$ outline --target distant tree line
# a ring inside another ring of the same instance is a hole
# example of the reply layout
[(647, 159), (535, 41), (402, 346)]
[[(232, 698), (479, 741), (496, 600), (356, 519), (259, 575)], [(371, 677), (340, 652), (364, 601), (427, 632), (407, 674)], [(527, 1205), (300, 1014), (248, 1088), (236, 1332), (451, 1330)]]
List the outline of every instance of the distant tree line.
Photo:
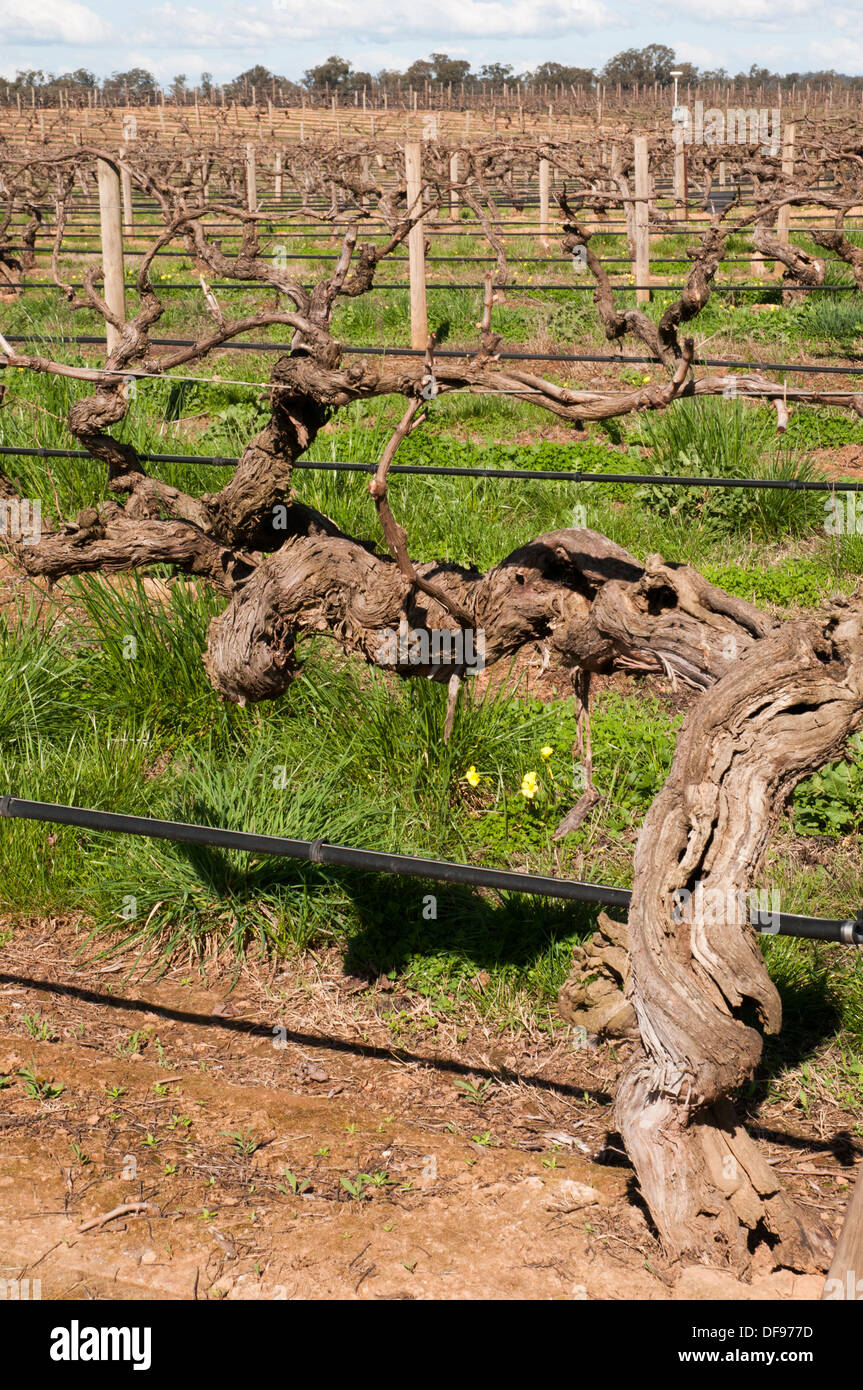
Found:
[(754, 63), (748, 71), (732, 75), (722, 68), (700, 69), (692, 63), (676, 60), (674, 50), (664, 44), (651, 44), (641, 49), (629, 48), (615, 55), (599, 70), (548, 61), (520, 74), (510, 64), (488, 63), (473, 71), (468, 61), (437, 52), (414, 62), (403, 71), (385, 68), (374, 74), (353, 68), (351, 62), (335, 54), (305, 72), (299, 83), (257, 64), (226, 83), (216, 84), (210, 72), (203, 72), (195, 85), (182, 73), (162, 87), (148, 70), (137, 67), (101, 79), (83, 67), (57, 76), (37, 69), (22, 70), (4, 84), (7, 100), (17, 94), (24, 100), (55, 104), (61, 88), (69, 100), (91, 101), (95, 92), (105, 104), (150, 104), (163, 94), (180, 105), (193, 101), (196, 92), (202, 101), (220, 100), (246, 102), (279, 93), (281, 98), (300, 101), (302, 94), (353, 97), (365, 90), (370, 97), (385, 93), (394, 97), (412, 90), (423, 93), (429, 85), (436, 89), (451, 88), (455, 96), (503, 92), (504, 86), (536, 93), (590, 88), (600, 83), (629, 89), (670, 84), (672, 71), (679, 71), (681, 85), (713, 82), (789, 89), (795, 84), (863, 86), (863, 78), (828, 70), (779, 74)]

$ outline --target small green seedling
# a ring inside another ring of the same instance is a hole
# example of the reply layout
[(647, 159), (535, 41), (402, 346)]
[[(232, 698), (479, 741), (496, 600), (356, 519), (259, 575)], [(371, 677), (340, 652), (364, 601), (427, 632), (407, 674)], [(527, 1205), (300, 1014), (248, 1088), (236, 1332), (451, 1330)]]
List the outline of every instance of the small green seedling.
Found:
[(231, 1139), (238, 1156), (243, 1157), (249, 1157), (261, 1147), (260, 1142), (251, 1131), (238, 1131), (231, 1132), (222, 1130), (222, 1134)]
[(37, 1012), (33, 1014), (24, 1014), (23, 1019), (27, 1032), (32, 1039), (42, 1041), (51, 1039), (52, 1033), (51, 1029), (47, 1021), (42, 1018)]
[(487, 1079), (481, 1082), (475, 1082), (469, 1079), (465, 1080), (460, 1079), (454, 1083), (455, 1087), (463, 1093), (465, 1097), (477, 1105), (482, 1106), (487, 1102), (491, 1090), (492, 1082)]
[(277, 1183), (278, 1190), (287, 1196), (288, 1188), (293, 1195), (302, 1195), (310, 1186), (311, 1179), (307, 1178), (301, 1179), (286, 1166), (284, 1170), (284, 1175), (287, 1187)]
[(356, 1200), (362, 1200), (366, 1185), (372, 1181), (371, 1176), (366, 1173), (359, 1173), (354, 1180), (344, 1177), (339, 1178), (342, 1187), (350, 1196)]
[(44, 1100), (56, 1099), (65, 1089), (65, 1085), (61, 1083), (52, 1083), (48, 1079), (37, 1075), (34, 1065), (20, 1069), (19, 1074), (24, 1080), (26, 1093), (29, 1098)]

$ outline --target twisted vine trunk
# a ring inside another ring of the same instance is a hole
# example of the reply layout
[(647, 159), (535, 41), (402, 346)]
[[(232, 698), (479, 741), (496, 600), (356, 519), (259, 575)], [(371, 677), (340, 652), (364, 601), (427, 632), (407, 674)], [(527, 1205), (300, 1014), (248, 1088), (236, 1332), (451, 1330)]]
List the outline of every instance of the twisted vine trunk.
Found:
[(287, 513), (304, 528), (258, 567), (211, 624), (205, 662), (213, 686), (233, 701), (275, 698), (286, 689), (294, 675), (293, 649), (296, 636), (305, 631), (328, 633), (343, 647), (403, 676), (446, 675), (450, 670), (390, 658), (388, 635), (401, 627), (429, 638), (436, 632), (461, 630), (452, 610), (465, 611), (482, 637), (488, 663), (510, 656), (531, 641), (549, 641), (564, 664), (577, 669), (667, 673), (700, 690), (710, 686), (738, 656), (771, 629), (772, 621), (751, 605), (720, 590), (687, 566), (666, 564), (656, 555), (644, 564), (601, 534), (584, 528), (549, 532), (518, 548), (484, 575), (450, 563), (431, 562), (414, 567), (440, 598), (418, 589), (390, 557), (380, 555), (307, 509)]
[[(0, 364), (94, 383), (93, 396), (74, 400), (68, 415), (69, 432), (107, 469), (108, 499), (32, 541), (5, 528), (1, 540), (30, 575), (46, 578), (163, 565), (201, 577), (227, 601), (211, 625), (204, 660), (214, 688), (235, 702), (277, 698), (294, 678), (294, 641), (305, 632), (328, 633), (345, 649), (404, 676), (458, 676), (457, 664), (425, 665), (433, 636), (482, 630), (487, 661), (509, 657), (528, 642), (544, 642), (575, 674), (583, 690), (593, 671), (661, 672), (702, 692), (679, 741), (670, 778), (648, 815), (638, 847), (627, 970), (621, 936), (610, 941), (600, 964), (627, 982), (641, 1043), (620, 1087), (616, 1115), (666, 1249), (745, 1266), (759, 1237), (776, 1246), (776, 1262), (803, 1269), (825, 1265), (829, 1239), (795, 1210), (735, 1119), (729, 1098), (759, 1062), (762, 1041), (747, 1012), (753, 1007), (768, 1030), (779, 1028), (780, 1006), (750, 929), (728, 913), (690, 920), (675, 910), (675, 893), (716, 890), (726, 904), (751, 885), (784, 798), (797, 780), (835, 754), (861, 719), (861, 600), (777, 632), (774, 621), (706, 582), (696, 571), (651, 557), (644, 563), (588, 529), (554, 531), (522, 545), (485, 574), (451, 564), (412, 562), (404, 533), (385, 508), (385, 467), (372, 488), (390, 555), (348, 535), (292, 494), (293, 465), (334, 412), (355, 401), (399, 395), (417, 403), (432, 379), (440, 390), (523, 396), (573, 427), (733, 389), (742, 398), (773, 402), (783, 429), (789, 403), (841, 405), (863, 416), (863, 394), (852, 389), (840, 395), (777, 383), (758, 373), (691, 377), (694, 339), (679, 340), (678, 329), (705, 308), (732, 224), (717, 215), (702, 236), (682, 293), (657, 323), (637, 309), (618, 311), (607, 274), (562, 194), (564, 250), (586, 252), (600, 321), (610, 342), (634, 335), (662, 364), (666, 379), (614, 392), (569, 388), (497, 359), (501, 339), (492, 330), (493, 287), (505, 284), (506, 264), (490, 183), (512, 189), (512, 162), (495, 141), (482, 156), (459, 151), (471, 168), (458, 187), (497, 255), (496, 275), (487, 278), (480, 341), (475, 352), (435, 363), (433, 338), (422, 364), (355, 358), (346, 364), (330, 324), (334, 304), (372, 289), (375, 270), (431, 209), (403, 206), (406, 190), (356, 176), (352, 156), (306, 146), (283, 166), (301, 200), (328, 190), (334, 226), (341, 197), (376, 200), (389, 240), (357, 247), (357, 225), (347, 225), (335, 267), (310, 290), (261, 253), (257, 217), (222, 202), (219, 216), (235, 220), (243, 241), (232, 256), (205, 229), (206, 199), (198, 204), (173, 157), (137, 160), (94, 146), (49, 158), (38, 176), (7, 196), (7, 220), (0, 225), (0, 291), (17, 292), (36, 243), (40, 203), (49, 187), (58, 225), (51, 275), (69, 303), (113, 322), (97, 290), (98, 266), (86, 271), (80, 299), (60, 271), (59, 252), (75, 181), (96, 158), (120, 164), (161, 210), (163, 222), (137, 269), (138, 306), (101, 370), (17, 352), (0, 336)], [(269, 422), (246, 447), (231, 480), (218, 492), (192, 497), (146, 474), (134, 447), (109, 433), (127, 414), (126, 372), (166, 376), (250, 331), (274, 325), (292, 329), (291, 352), (272, 367)], [(193, 341), (154, 356), (148, 334), (163, 312), (149, 273), (154, 255), (178, 235), (195, 261), (213, 326)], [(748, 161), (756, 195), (755, 246), (783, 263), (798, 284), (823, 284), (824, 262), (775, 237), (769, 226), (783, 203), (810, 200), (779, 185), (774, 164)], [(275, 293), (277, 305), (229, 322), (207, 282), (230, 277)], [(814, 238), (848, 263), (863, 289), (863, 253), (842, 232), (844, 214), (862, 198), (845, 184), (847, 203), (820, 192), (816, 201), (837, 211), (837, 227)], [(451, 195), (449, 152), (431, 142), (426, 159), (435, 206)], [(589, 158), (592, 172), (573, 170), (585, 205), (603, 208), (608, 172)], [(11, 259), (5, 230), (20, 199), (31, 213), (20, 261)], [(404, 629), (418, 639), (409, 662), (391, 636)], [(618, 1015), (614, 989), (607, 981), (596, 1007)], [(242, 195), (242, 164), (227, 162), (228, 187)], [(16, 503), (18, 490), (0, 473), (0, 501)], [(626, 195), (626, 173), (618, 163), (611, 176)]]
[(772, 1248), (773, 1264), (804, 1271), (823, 1270), (829, 1262), (832, 1242), (824, 1227), (795, 1207), (736, 1119), (729, 1096), (751, 1076), (761, 1056), (762, 1039), (754, 1024), (756, 1014), (766, 1033), (779, 1030), (782, 1008), (742, 905), (761, 868), (768, 840), (788, 794), (802, 777), (839, 753), (849, 735), (863, 723), (863, 595), (854, 595), (818, 618), (790, 624), (757, 644), (691, 709), (677, 742), (671, 773), (648, 813), (638, 841), (628, 935), (631, 971), (628, 994), (637, 1016), (642, 1042), (622, 1077), (616, 1101), (616, 1120), (666, 1250), (673, 1256), (696, 1256), (744, 1270), (760, 1241)]

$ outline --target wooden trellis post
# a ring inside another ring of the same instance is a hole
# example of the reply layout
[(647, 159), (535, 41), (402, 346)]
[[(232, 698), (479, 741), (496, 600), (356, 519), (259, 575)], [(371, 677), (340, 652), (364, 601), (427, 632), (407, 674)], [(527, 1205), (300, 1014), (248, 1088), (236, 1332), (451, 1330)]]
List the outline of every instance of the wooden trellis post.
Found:
[[(428, 338), (428, 326), (425, 275), (425, 235), (421, 220), (412, 227), (408, 237), (409, 261), (411, 327), (411, 346), (416, 349), (425, 349)], [(415, 215), (422, 196), (422, 146), (420, 142), (413, 141), (405, 145), (406, 189), (409, 215)]]
[(274, 197), (276, 202), (280, 202), (282, 197), (282, 155), (280, 151), (274, 155)]
[(134, 230), (131, 174), (128, 168), (122, 166), (121, 171), (122, 205), (123, 211), (123, 229), (126, 234), (132, 235)]
[(679, 133), (675, 141), (674, 164), (674, 199), (676, 204), (681, 204), (684, 209), (684, 218), (686, 215), (687, 193), (686, 162), (686, 148), (682, 138), (682, 133)]
[(649, 282), (650, 272), (649, 243), (649, 170), (647, 138), (639, 135), (634, 142), (635, 173), (634, 182), (635, 203), (634, 214), (635, 246), (635, 263), (634, 270), (636, 285), (644, 287), (636, 290), (637, 304), (649, 302), (650, 298)]
[(454, 153), (450, 158), (449, 167), (450, 190), (449, 199), (450, 215), (454, 218), (458, 216), (459, 195), (454, 186), (458, 183), (459, 173), (459, 157), (458, 153)]
[[(114, 166), (105, 160), (99, 159), (97, 163), (97, 172), (100, 212), (101, 247), (104, 278), (104, 297), (109, 309), (124, 322), (126, 316), (121, 213), (121, 193), (119, 176)], [(107, 348), (109, 355), (119, 341), (122, 333), (110, 322), (106, 327)]]
[(257, 206), (256, 168), (254, 144), (250, 142), (246, 146), (246, 172), (247, 204), (249, 211), (254, 212)]
[[(791, 124), (784, 127), (782, 146), (782, 175), (789, 179), (793, 177), (794, 169), (795, 125)], [(780, 241), (787, 241), (789, 236), (790, 214), (790, 205), (786, 205), (779, 210), (777, 218), (777, 233)]]
[(550, 198), (550, 165), (548, 159), (540, 159), (539, 164), (540, 231), (540, 238), (544, 247), (547, 247), (550, 234), (549, 202)]

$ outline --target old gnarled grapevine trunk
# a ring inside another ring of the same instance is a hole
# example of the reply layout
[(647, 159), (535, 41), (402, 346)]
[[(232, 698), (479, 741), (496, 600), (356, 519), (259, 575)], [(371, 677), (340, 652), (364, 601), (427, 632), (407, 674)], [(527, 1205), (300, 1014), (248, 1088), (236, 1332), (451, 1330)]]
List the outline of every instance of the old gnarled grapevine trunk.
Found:
[[(283, 174), (302, 204), (316, 194), (331, 200), (334, 226), (342, 206), (355, 209), (332, 269), (309, 290), (259, 248), (266, 220), (243, 208), (244, 151), (223, 160), (228, 197), (215, 208), (242, 236), (236, 254), (225, 253), (206, 219), (214, 205), (192, 188), (176, 155), (142, 139), (118, 157), (114, 145), (7, 157), (6, 220), (0, 227), (0, 280), (9, 283), (8, 222), (17, 207), (31, 211), (13, 289), (32, 262), (40, 204), (49, 200), (55, 215), (54, 280), (72, 309), (86, 309), (114, 324), (120, 335), (102, 368), (58, 362), (0, 341), (0, 364), (93, 382), (93, 395), (73, 402), (67, 419), (72, 437), (107, 468), (108, 497), (28, 545), (3, 537), (25, 570), (44, 579), (165, 564), (200, 577), (227, 601), (211, 626), (204, 661), (215, 689), (233, 701), (275, 698), (286, 690), (295, 672), (294, 643), (304, 632), (329, 633), (342, 647), (405, 677), (450, 674), (389, 656), (388, 632), (482, 629), (489, 662), (538, 641), (572, 669), (581, 692), (594, 671), (659, 672), (702, 692), (680, 738), (670, 778), (648, 815), (636, 856), (629, 992), (642, 1039), (617, 1096), (617, 1120), (666, 1249), (744, 1266), (758, 1237), (775, 1244), (775, 1260), (801, 1269), (825, 1263), (826, 1236), (793, 1208), (733, 1117), (728, 1097), (758, 1063), (761, 1041), (747, 1010), (755, 1008), (767, 1029), (779, 1027), (779, 1003), (750, 930), (736, 922), (675, 921), (674, 894), (699, 883), (726, 900), (752, 883), (782, 801), (794, 782), (835, 753), (860, 719), (860, 601), (787, 628), (706, 582), (696, 571), (652, 556), (643, 563), (593, 530), (558, 530), (522, 544), (487, 572), (409, 558), (406, 536), (387, 507), (384, 468), (371, 484), (388, 554), (348, 535), (293, 495), (293, 467), (334, 412), (351, 403), (391, 395), (419, 404), (426, 387), (525, 398), (573, 426), (722, 394), (772, 402), (783, 428), (789, 404), (825, 402), (863, 412), (863, 396), (776, 383), (760, 373), (691, 376), (695, 341), (677, 335), (707, 304), (728, 233), (752, 224), (758, 244), (809, 285), (823, 282), (823, 264), (769, 231), (779, 207), (811, 199), (779, 178), (776, 162), (746, 158), (755, 207), (741, 222), (717, 214), (692, 250), (686, 286), (657, 323), (638, 309), (618, 311), (607, 272), (562, 195), (564, 252), (585, 251), (601, 324), (610, 342), (633, 336), (661, 363), (660, 380), (610, 392), (561, 385), (500, 356), (492, 321), (493, 290), (506, 284), (505, 244), (496, 229), (495, 188), (513, 191), (518, 152), (496, 138), (483, 150), (460, 149), (460, 199), (472, 209), (496, 255), (475, 350), (436, 361), (431, 338), (423, 361), (378, 361), (375, 354), (344, 358), (330, 325), (334, 304), (370, 290), (378, 264), (398, 248), (430, 206), (409, 207), (403, 177), (358, 176), (355, 154), (317, 143), (283, 150)], [(276, 325), (291, 330), (291, 352), (275, 362), (269, 382), (270, 420), (244, 449), (238, 467), (221, 491), (193, 497), (147, 474), (133, 446), (110, 435), (127, 414), (127, 373), (165, 377), (245, 335)], [(117, 164), (162, 212), (162, 223), (136, 268), (137, 308), (119, 325), (98, 292), (98, 264), (85, 271), (81, 298), (60, 272), (59, 251), (76, 189), (96, 160)], [(194, 258), (211, 323), (194, 338), (156, 354), (148, 336), (163, 308), (149, 273), (154, 255), (178, 238)], [(573, 206), (604, 210), (611, 201), (631, 207), (628, 171), (618, 159), (611, 179), (585, 140), (572, 158), (556, 141), (547, 150), (572, 190)], [(855, 145), (835, 135), (845, 188), (817, 193), (817, 202), (836, 211), (836, 228), (814, 238), (848, 263), (863, 289), (863, 253), (844, 236), (844, 217), (863, 200)], [(209, 284), (236, 278), (275, 297), (243, 319), (228, 319)], [(449, 200), (450, 151), (429, 141), (424, 182), (435, 206)], [(390, 235), (357, 247), (357, 226), (372, 201)], [(0, 498), (16, 502), (18, 489), (0, 473)], [(693, 147), (694, 167), (713, 156)]]
[[(699, 1257), (745, 1269), (759, 1240), (772, 1248), (773, 1263), (799, 1270), (824, 1270), (833, 1244), (821, 1223), (794, 1206), (735, 1118), (729, 1095), (752, 1075), (761, 1055), (761, 1036), (753, 1025), (756, 1013), (766, 1031), (777, 1032), (782, 1018), (778, 993), (769, 978), (752, 928), (735, 908), (760, 871), (770, 833), (793, 786), (804, 775), (839, 753), (847, 737), (863, 723), (863, 595), (852, 600), (838, 602), (823, 617), (791, 623), (753, 648), (692, 709), (679, 736), (671, 773), (648, 813), (638, 841), (628, 935), (631, 971), (628, 993), (637, 1015), (642, 1044), (624, 1072), (616, 1100), (616, 1119), (663, 1243), (671, 1255)], [(700, 886), (701, 901), (714, 904), (709, 911), (682, 910), (681, 890), (691, 894)]]

